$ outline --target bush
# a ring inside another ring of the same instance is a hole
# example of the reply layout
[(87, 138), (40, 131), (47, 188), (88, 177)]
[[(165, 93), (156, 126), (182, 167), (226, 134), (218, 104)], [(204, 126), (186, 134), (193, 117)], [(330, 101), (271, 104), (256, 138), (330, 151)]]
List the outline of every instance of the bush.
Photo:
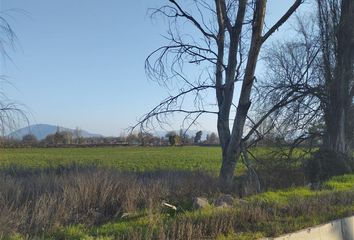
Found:
[(259, 158), (255, 165), (258, 174), (261, 182), (262, 189), (265, 190), (276, 189), (280, 189), (292, 187), (297, 186), (302, 186), (306, 183), (304, 182), (305, 176), (303, 172), (302, 163), (303, 160), (299, 158), (289, 158), (281, 152), (274, 152), (267, 154), (265, 154)]
[(343, 175), (352, 171), (352, 167), (349, 159), (346, 155), (326, 150), (319, 150), (313, 154), (311, 158), (309, 158), (305, 165), (305, 173), (308, 179), (311, 183), (315, 183), (322, 182), (328, 179), (333, 176)]
[(31, 134), (26, 134), (28, 135), (23, 136), (22, 140), (22, 144), (25, 146), (35, 146), (38, 142), (38, 141), (35, 135)]

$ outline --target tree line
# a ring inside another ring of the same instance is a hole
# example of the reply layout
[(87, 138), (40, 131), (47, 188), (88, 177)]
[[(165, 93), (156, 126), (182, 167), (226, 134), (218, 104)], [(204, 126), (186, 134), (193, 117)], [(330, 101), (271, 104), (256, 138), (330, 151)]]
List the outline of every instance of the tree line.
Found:
[(212, 132), (206, 134), (202, 140), (203, 132), (198, 130), (195, 135), (189, 135), (182, 130), (180, 130), (178, 134), (174, 131), (167, 132), (163, 137), (152, 135), (154, 134), (141, 132), (137, 133), (130, 133), (126, 136), (112, 137), (82, 137), (79, 130), (75, 130), (74, 132), (57, 130), (54, 134), (49, 134), (43, 140), (38, 140), (35, 135), (30, 133), (23, 136), (22, 139), (16, 139), (9, 137), (1, 137), (0, 142), (2, 147), (52, 147), (75, 146), (93, 147), (98, 146), (175, 146), (198, 145), (219, 145), (219, 139), (216, 133)]

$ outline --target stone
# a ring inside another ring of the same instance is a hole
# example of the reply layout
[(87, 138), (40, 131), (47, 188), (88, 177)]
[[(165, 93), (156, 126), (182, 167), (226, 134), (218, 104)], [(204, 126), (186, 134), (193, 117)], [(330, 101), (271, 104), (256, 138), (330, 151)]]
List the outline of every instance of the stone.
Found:
[(202, 197), (197, 197), (193, 199), (193, 209), (201, 209), (205, 208), (210, 207), (210, 205), (207, 199)]
[(235, 201), (233, 197), (229, 194), (224, 194), (226, 195), (223, 195), (218, 198), (214, 201), (214, 205), (219, 208), (229, 208), (233, 206), (234, 205), (234, 201)]
[(125, 212), (127, 213), (123, 213), (121, 216), (122, 220), (124, 218), (127, 218), (131, 216), (131, 213)]

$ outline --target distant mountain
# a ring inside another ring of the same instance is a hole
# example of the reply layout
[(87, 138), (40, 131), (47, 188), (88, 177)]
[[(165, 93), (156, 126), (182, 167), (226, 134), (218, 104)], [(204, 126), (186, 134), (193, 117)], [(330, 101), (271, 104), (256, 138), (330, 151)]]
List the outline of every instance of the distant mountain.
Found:
[[(75, 129), (66, 128), (64, 127), (46, 124), (34, 124), (36, 125), (31, 125), (17, 130), (9, 134), (8, 136), (15, 139), (22, 139), (22, 137), (28, 134), (32, 134), (35, 135), (38, 140), (43, 140), (47, 135), (56, 133), (59, 127), (59, 131), (68, 131), (74, 133)], [(81, 137), (87, 138), (94, 137), (102, 137), (102, 135), (98, 134), (89, 133), (89, 132), (80, 129), (80, 133)]]

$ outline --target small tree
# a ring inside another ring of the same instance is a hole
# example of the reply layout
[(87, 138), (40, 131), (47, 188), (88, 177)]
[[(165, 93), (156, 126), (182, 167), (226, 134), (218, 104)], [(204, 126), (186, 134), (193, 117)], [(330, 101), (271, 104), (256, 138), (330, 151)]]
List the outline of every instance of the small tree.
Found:
[(145, 146), (153, 144), (154, 140), (154, 136), (152, 134), (144, 132), (139, 132), (138, 137), (139, 141), (142, 146)]
[(54, 140), (55, 144), (70, 144), (72, 143), (72, 139), (73, 135), (71, 132), (67, 131), (57, 131), (54, 135)]
[(25, 146), (35, 146), (38, 142), (38, 141), (35, 135), (31, 134), (27, 134), (23, 136), (22, 140), (22, 144)]
[(216, 145), (214, 144), (219, 144), (219, 140), (217, 135), (215, 135), (217, 134), (213, 132), (209, 134), (208, 134), (206, 138), (206, 142), (207, 144), (211, 144)]
[(139, 138), (136, 134), (132, 133), (130, 133), (126, 138), (126, 142), (130, 145), (134, 145), (139, 144)]
[(44, 140), (42, 140), (42, 143), (46, 145), (55, 145), (55, 136), (54, 134), (50, 134), (46, 136)]
[(84, 142), (84, 138), (82, 136), (82, 130), (78, 127), (76, 127), (73, 133), (73, 139), (75, 144), (82, 144)]
[(202, 132), (203, 131), (199, 131), (197, 132), (196, 133), (196, 134), (194, 138), (194, 143), (197, 144), (201, 142)]
[(180, 138), (175, 131), (171, 131), (167, 133), (166, 135), (167, 139), (168, 137), (169, 143), (171, 146), (179, 145), (180, 143)]

